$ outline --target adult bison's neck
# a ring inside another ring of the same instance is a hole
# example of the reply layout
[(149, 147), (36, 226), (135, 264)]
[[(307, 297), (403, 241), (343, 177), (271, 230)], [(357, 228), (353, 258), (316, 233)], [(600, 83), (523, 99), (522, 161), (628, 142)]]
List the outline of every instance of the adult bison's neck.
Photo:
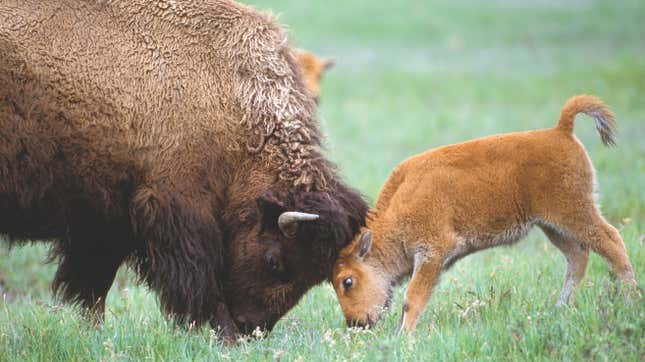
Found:
[[(257, 157), (262, 160), (262, 168), (268, 163), (273, 167), (279, 180), (309, 189), (326, 188), (328, 162), (321, 159), (320, 141), (321, 137), (315, 114), (315, 102), (305, 89), (294, 55), (283, 32), (279, 29), (270, 34), (271, 42), (279, 47), (268, 49), (260, 44), (265, 40), (261, 38), (249, 40), (246, 46), (255, 50), (244, 54), (245, 62), (238, 64), (233, 85), (236, 101), (239, 105), (243, 136), (246, 150), (250, 157)], [(237, 53), (229, 55), (235, 57)]]
[(316, 127), (307, 124), (299, 118), (271, 124), (271, 133), (265, 133), (266, 128), (252, 125), (252, 132), (249, 136), (249, 141), (246, 146), (249, 157), (255, 160), (251, 166), (251, 173), (260, 173), (267, 174), (269, 179), (266, 186), (296, 189), (303, 191), (330, 191), (339, 180), (335, 165), (326, 159), (319, 143), (319, 135)]

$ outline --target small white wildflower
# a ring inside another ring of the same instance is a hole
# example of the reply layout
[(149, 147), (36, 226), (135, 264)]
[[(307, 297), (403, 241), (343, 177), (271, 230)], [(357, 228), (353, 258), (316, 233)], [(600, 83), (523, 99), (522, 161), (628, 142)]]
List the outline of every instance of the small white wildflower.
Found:
[(218, 340), (218, 335), (216, 330), (214, 329), (210, 329), (209, 332), (209, 346), (212, 346), (214, 342)]
[(286, 352), (281, 350), (276, 350), (274, 353), (273, 358), (274, 360), (279, 361), (281, 358)]
[(253, 330), (252, 335), (253, 336), (259, 339), (263, 339), (265, 335), (265, 332), (258, 327), (257, 327)]
[(330, 348), (334, 346), (336, 342), (334, 341), (333, 337), (333, 333), (331, 330), (327, 330), (324, 334), (323, 337), (323, 341), (327, 343), (328, 344)]
[(461, 313), (460, 318), (463, 319), (467, 319), (470, 314), (475, 314), (477, 310), (478, 309), (484, 306), (485, 306), (485, 302), (484, 302), (480, 300), (476, 300), (470, 305)]

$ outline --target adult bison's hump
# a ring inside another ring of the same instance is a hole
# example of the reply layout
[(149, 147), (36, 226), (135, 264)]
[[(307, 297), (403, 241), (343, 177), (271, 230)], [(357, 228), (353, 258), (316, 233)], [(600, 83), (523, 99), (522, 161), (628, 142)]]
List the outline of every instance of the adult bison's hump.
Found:
[(21, 109), (42, 108), (45, 113), (58, 115), (58, 120), (90, 137), (118, 139), (132, 151), (144, 152), (151, 147), (167, 147), (190, 139), (210, 137), (213, 142), (233, 131), (238, 111), (231, 96), (236, 66), (221, 50), (220, 39), (226, 39), (226, 26), (214, 26), (201, 19), (216, 21), (225, 9), (206, 5), (197, 16), (197, 6), (188, 3), (189, 9), (164, 7), (164, 2), (136, 2), (26, 1), (4, 2), (0, 6), (0, 76), (5, 87), (0, 91)]
[[(41, 220), (42, 232), (32, 225), (24, 226), (33, 233), (24, 237), (45, 238), (48, 234), (59, 235), (66, 230), (53, 230), (59, 225), (65, 226), (65, 219), (97, 219), (95, 213), (103, 213), (111, 218), (128, 217), (128, 201), (134, 188), (145, 184), (150, 179), (189, 183), (211, 163), (224, 167), (241, 148), (240, 106), (233, 89), (241, 67), (228, 51), (238, 45), (230, 33), (251, 23), (261, 23), (266, 20), (232, 3), (218, 1), (169, 6), (166, 2), (136, 1), (10, 1), (0, 2), (0, 146), (0, 173), (4, 179), (0, 184), (0, 197), (5, 210), (23, 210), (24, 214), (8, 212), (4, 221), (18, 231), (27, 220)], [(66, 210), (76, 210), (78, 217), (65, 215)]]

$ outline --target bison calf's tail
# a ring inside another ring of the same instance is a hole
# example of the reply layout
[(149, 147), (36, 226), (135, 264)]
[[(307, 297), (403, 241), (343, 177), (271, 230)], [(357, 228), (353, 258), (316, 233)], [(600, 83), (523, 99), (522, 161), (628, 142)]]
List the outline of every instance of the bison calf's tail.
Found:
[(616, 126), (615, 116), (611, 109), (606, 105), (597, 97), (590, 95), (577, 95), (569, 99), (564, 105), (561, 111), (560, 118), (556, 128), (569, 133), (573, 132), (574, 121), (575, 117), (578, 113), (584, 113), (594, 118), (596, 126), (602, 141), (607, 146), (611, 146), (615, 145), (614, 135)]

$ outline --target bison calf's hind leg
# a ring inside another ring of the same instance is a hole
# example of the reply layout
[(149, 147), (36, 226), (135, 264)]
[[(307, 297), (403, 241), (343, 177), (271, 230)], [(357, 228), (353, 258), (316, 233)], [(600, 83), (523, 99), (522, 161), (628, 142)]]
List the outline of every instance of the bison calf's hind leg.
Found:
[[(560, 222), (556, 222), (556, 225), (564, 230), (576, 240), (601, 255), (611, 266), (614, 272), (621, 282), (625, 283), (630, 288), (638, 288), (632, 267), (628, 257), (624, 243), (620, 235), (616, 229), (605, 221), (603, 217), (592, 207), (584, 209), (582, 207), (579, 212), (562, 219)], [(640, 294), (636, 289), (635, 294)]]
[[(113, 282), (119, 267), (127, 255), (110, 249), (107, 245), (85, 244), (81, 241), (75, 240), (60, 252), (60, 263), (55, 276), (53, 284), (54, 293), (61, 296), (64, 301), (79, 304), (83, 308), (84, 314), (98, 324), (104, 320), (105, 300), (108, 292)], [(93, 239), (92, 244), (97, 242)]]
[(583, 245), (572, 237), (564, 235), (563, 233), (553, 228), (546, 226), (541, 226), (543, 231), (554, 245), (563, 253), (567, 261), (567, 266), (566, 275), (559, 299), (556, 306), (561, 306), (569, 303), (572, 299), (573, 293), (580, 283), (585, 274), (589, 255), (589, 248)]

